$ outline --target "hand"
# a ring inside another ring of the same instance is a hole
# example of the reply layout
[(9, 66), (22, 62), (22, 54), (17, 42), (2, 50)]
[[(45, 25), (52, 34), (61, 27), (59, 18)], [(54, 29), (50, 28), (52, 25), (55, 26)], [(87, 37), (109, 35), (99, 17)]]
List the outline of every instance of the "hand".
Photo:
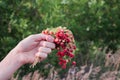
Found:
[(28, 37), (23, 40), (12, 50), (8, 54), (0, 63), (0, 80), (8, 80), (15, 71), (23, 65), (27, 63), (33, 63), (35, 58), (35, 56), (37, 56), (41, 58), (42, 60), (46, 58), (47, 56), (51, 51), (51, 49), (55, 48), (55, 44), (53, 43), (54, 39), (52, 36), (43, 34), (34, 34), (36, 35), (32, 35)]
[(55, 48), (55, 44), (53, 43), (54, 39), (52, 36), (43, 34), (34, 34), (36, 35), (32, 35), (28, 37), (23, 40), (17, 45), (15, 49), (17, 53), (15, 54), (19, 54), (21, 63), (24, 64), (29, 63), (33, 63), (35, 58), (35, 55), (41, 58), (42, 60), (46, 58), (49, 53), (51, 53), (51, 49), (54, 49)]

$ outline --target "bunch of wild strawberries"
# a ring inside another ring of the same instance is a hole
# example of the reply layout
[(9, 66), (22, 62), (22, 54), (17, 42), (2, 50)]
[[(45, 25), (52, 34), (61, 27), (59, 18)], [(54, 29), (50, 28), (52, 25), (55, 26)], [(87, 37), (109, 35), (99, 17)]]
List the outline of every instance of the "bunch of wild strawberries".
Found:
[[(59, 60), (59, 64), (64, 70), (66, 68), (66, 64), (69, 62), (71, 62), (71, 60), (74, 56), (74, 54), (73, 54), (76, 48), (76, 47), (73, 34), (72, 33), (69, 29), (66, 29), (66, 27), (56, 27), (58, 28), (47, 29), (42, 31), (42, 33), (53, 36), (55, 38), (54, 42), (56, 45), (56, 49), (58, 50), (57, 55)], [(72, 65), (76, 65), (76, 62), (74, 61), (73, 60)]]

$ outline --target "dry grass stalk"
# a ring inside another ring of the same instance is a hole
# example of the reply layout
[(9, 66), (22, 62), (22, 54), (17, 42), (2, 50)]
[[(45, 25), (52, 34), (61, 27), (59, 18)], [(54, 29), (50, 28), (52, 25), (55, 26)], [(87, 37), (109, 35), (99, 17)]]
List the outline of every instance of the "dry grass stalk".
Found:
[(81, 70), (76, 73), (76, 80), (88, 80), (93, 69), (93, 64), (92, 64), (89, 66), (85, 65), (81, 67)]
[(92, 73), (94, 75), (96, 75), (100, 72), (101, 68), (100, 66), (93, 68)]
[(60, 80), (58, 73), (58, 70), (57, 72), (53, 66), (50, 70), (49, 74), (46, 80)]
[(34, 80), (39, 80), (40, 74), (38, 70), (36, 70), (33, 74), (31, 79)]
[(104, 73), (100, 76), (100, 80), (116, 80), (117, 78), (116, 74), (118, 73), (115, 71), (108, 71)]
[(30, 73), (26, 75), (24, 76), (23, 76), (22, 80), (31, 80), (32, 73)]
[(106, 59), (105, 65), (106, 67), (110, 66), (110, 68), (113, 64), (115, 66), (113, 66), (117, 72), (118, 69), (120, 64), (120, 49), (116, 51), (115, 54), (112, 54), (112, 51), (109, 51), (107, 55), (106, 53), (105, 61)]
[(77, 73), (78, 68), (74, 66), (72, 66), (69, 70), (67, 75), (66, 80), (75, 80), (76, 76), (75, 78), (76, 71)]

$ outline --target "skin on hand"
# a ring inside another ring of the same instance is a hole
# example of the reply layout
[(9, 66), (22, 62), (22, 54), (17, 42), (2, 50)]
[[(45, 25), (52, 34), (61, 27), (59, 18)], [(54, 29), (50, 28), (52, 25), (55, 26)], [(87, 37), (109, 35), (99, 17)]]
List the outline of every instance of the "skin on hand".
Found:
[(23, 65), (29, 63), (33, 63), (35, 59), (35, 56), (37, 56), (41, 58), (42, 60), (46, 58), (49, 53), (51, 53), (51, 49), (54, 49), (55, 48), (55, 44), (53, 43), (54, 39), (52, 36), (43, 34), (34, 34), (36, 35), (32, 35), (26, 38), (20, 42), (19, 43), (14, 49), (10, 51), (8, 55), (1, 61), (0, 66), (0, 80), (8, 80), (12, 75), (15, 71)]
[(35, 58), (35, 55), (41, 58), (41, 59), (45, 59), (47, 56), (47, 54), (51, 53), (51, 49), (54, 49), (55, 48), (55, 44), (53, 43), (54, 39), (52, 36), (43, 34), (34, 34), (36, 35), (32, 35), (26, 38), (20, 42), (16, 48), (17, 51), (20, 55), (21, 56), (20, 59), (23, 65), (24, 64), (29, 63), (33, 63)]

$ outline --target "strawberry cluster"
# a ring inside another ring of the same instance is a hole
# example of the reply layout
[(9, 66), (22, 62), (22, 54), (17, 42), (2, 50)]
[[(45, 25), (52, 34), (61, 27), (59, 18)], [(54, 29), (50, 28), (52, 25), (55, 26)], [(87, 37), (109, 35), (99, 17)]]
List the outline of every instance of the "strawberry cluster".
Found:
[[(71, 62), (71, 60), (74, 56), (74, 54), (73, 54), (76, 48), (76, 47), (73, 34), (72, 33), (70, 30), (66, 29), (66, 27), (58, 27), (56, 28), (43, 30), (42, 33), (49, 35), (51, 35), (55, 38), (54, 42), (56, 45), (56, 49), (58, 50), (57, 54), (59, 61), (59, 65), (64, 69), (65, 69), (68, 62)], [(76, 65), (76, 62), (74, 61), (73, 60), (72, 65)]]

